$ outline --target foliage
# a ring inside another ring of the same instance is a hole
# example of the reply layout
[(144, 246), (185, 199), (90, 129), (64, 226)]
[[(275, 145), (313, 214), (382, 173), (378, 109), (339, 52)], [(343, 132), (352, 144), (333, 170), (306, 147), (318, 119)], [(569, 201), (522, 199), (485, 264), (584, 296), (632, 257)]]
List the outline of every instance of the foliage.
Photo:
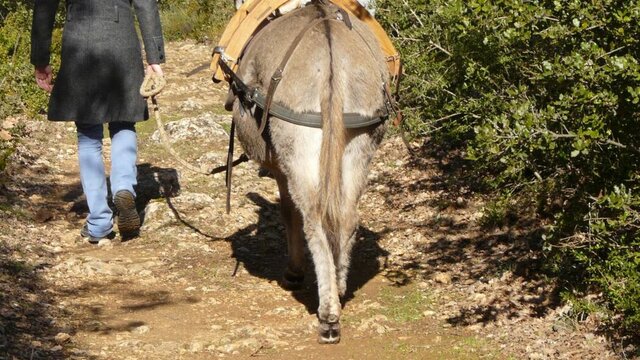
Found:
[(616, 309), (623, 310), (626, 315), (625, 324), (640, 331), (640, 270), (640, 227), (640, 197), (622, 185), (614, 187), (612, 191), (593, 202), (588, 217), (588, 221), (590, 234), (582, 242), (582, 247), (574, 253), (578, 262), (588, 269), (592, 276), (592, 281), (596, 282), (605, 292)]
[[(47, 95), (36, 86), (33, 71), (33, 67), (30, 63), (30, 43), (31, 11), (25, 3), (15, 2), (10, 2), (11, 7), (8, 6), (9, 2), (0, 3), (0, 9), (10, 8), (9, 12), (2, 14), (0, 25), (0, 118), (4, 118), (10, 115), (20, 112), (25, 112), (33, 114), (46, 108)], [(54, 51), (59, 43), (59, 30), (54, 36)], [(54, 57), (53, 61), (59, 60)]]
[(482, 209), (482, 216), (478, 221), (479, 225), (485, 228), (491, 228), (502, 227), (514, 223), (517, 216), (517, 209), (516, 207), (517, 203), (509, 194), (505, 194), (502, 196), (497, 196), (486, 204)]
[(0, 172), (4, 171), (8, 163), (8, 160), (13, 153), (17, 142), (24, 132), (24, 124), (20, 123), (14, 119), (7, 119), (1, 123), (2, 127), (0, 127)]
[(0, 172), (4, 169), (9, 156), (13, 153), (16, 141), (18, 141), (21, 128), (3, 121), (9, 116), (20, 112), (34, 114), (41, 111), (46, 107), (47, 95), (36, 87), (34, 78), (33, 67), (30, 63), (30, 42), (31, 12), (28, 1), (16, 1), (0, 0), (0, 126)]
[(640, 203), (640, 6), (637, 0), (598, 0), (587, 2), (576, 0), (437, 0), (426, 2), (419, 0), (396, 1), (382, 0), (378, 16), (393, 35), (404, 59), (406, 72), (402, 93), (408, 128), (415, 137), (430, 139), (434, 145), (465, 148), (467, 156), (486, 183), (495, 189), (498, 196), (506, 194), (534, 194), (539, 215), (552, 221), (545, 238), (546, 255), (560, 275), (583, 280), (584, 289), (594, 285), (604, 292), (611, 307), (623, 315), (629, 328), (639, 327), (640, 322), (640, 242), (638, 235)]
[(0, 19), (4, 19), (5, 18), (7, 14), (18, 9), (26, 6), (28, 7), (32, 2), (21, 0), (0, 0)]
[(235, 11), (232, 0), (160, 0), (159, 3), (161, 7), (161, 17), (164, 36), (169, 40), (190, 38), (200, 41), (211, 41), (216, 39), (221, 34), (229, 19)]

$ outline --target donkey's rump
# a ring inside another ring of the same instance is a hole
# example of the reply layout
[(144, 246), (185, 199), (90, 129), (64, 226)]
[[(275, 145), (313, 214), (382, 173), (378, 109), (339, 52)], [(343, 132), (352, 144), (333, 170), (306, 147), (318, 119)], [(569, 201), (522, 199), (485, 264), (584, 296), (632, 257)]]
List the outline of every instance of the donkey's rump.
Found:
[[(384, 58), (375, 38), (364, 23), (353, 17), (349, 19), (354, 29), (349, 29), (343, 21), (333, 20), (322, 22), (310, 29), (302, 39), (285, 66), (281, 82), (274, 96), (274, 101), (296, 112), (320, 112), (320, 93), (326, 86), (332, 69), (340, 72), (339, 76), (342, 80), (341, 88), (333, 90), (345, 93), (344, 113), (358, 113), (365, 116), (370, 116), (383, 107), (384, 103), (382, 82), (388, 77), (388, 70), (384, 62), (368, 61), (366, 60)], [(247, 47), (244, 58), (252, 60), (242, 62), (238, 74), (250, 86), (256, 86), (266, 92), (274, 72), (284, 57), (285, 53), (298, 35), (310, 22), (319, 17), (328, 15), (331, 11), (326, 7), (308, 6), (276, 19), (257, 34)]]

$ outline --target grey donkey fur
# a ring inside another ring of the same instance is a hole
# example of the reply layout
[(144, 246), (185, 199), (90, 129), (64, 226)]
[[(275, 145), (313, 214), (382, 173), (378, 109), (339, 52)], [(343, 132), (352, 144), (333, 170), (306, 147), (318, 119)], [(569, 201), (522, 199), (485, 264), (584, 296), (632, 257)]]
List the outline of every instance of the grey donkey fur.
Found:
[[(317, 278), (319, 301), (317, 313), (319, 321), (319, 343), (337, 343), (340, 339), (341, 296), (345, 294), (351, 253), (358, 224), (357, 205), (366, 185), (369, 164), (384, 135), (386, 124), (382, 123), (359, 129), (345, 129), (342, 122), (343, 113), (358, 113), (364, 116), (371, 116), (384, 106), (383, 83), (388, 81), (388, 72), (383, 55), (374, 36), (365, 24), (351, 16), (353, 30), (336, 20), (322, 22), (307, 33), (286, 65), (281, 82), (274, 96), (274, 101), (297, 112), (322, 112), (323, 129), (298, 126), (271, 116), (264, 134), (258, 134), (258, 122), (262, 111), (246, 107), (237, 98), (233, 103), (233, 119), (237, 126), (238, 138), (249, 156), (271, 172), (278, 183), (281, 201), (281, 211), (287, 234), (289, 262), (283, 280), (284, 287), (293, 288), (302, 286), (305, 264), (305, 238), (311, 254)], [(320, 12), (326, 14), (335, 12), (335, 6), (313, 4), (287, 14), (273, 21), (258, 33), (248, 46), (239, 66), (238, 74), (248, 86), (260, 88), (265, 94), (271, 77), (292, 41)]]

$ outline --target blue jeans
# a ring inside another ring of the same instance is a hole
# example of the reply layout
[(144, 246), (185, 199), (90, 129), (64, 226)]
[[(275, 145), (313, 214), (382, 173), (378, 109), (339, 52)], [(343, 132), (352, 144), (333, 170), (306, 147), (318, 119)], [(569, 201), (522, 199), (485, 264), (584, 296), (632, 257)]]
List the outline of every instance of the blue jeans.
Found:
[[(78, 153), (80, 172), (80, 178), (83, 190), (86, 197), (89, 210), (89, 214), (86, 220), (89, 232), (93, 237), (104, 237), (113, 231), (113, 214), (108, 204), (108, 194), (102, 150), (103, 124), (93, 125), (85, 125), (76, 123), (78, 140)], [(136, 166), (137, 156), (137, 138), (135, 130), (135, 123), (129, 122), (114, 122), (108, 124), (111, 141), (111, 172), (110, 179), (112, 196), (121, 190), (128, 190), (135, 196), (134, 187), (137, 183), (137, 170)]]

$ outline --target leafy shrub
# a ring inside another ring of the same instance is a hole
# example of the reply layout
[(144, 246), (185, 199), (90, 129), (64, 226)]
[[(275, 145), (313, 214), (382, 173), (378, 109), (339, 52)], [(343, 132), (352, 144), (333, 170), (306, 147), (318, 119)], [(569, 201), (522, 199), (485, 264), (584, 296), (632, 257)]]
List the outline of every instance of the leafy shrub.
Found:
[(588, 2), (576, 0), (471, 0), (397, 1), (381, 0), (378, 16), (393, 36), (405, 62), (406, 74), (402, 93), (408, 128), (415, 137), (429, 137), (435, 145), (464, 148), (476, 171), (484, 175), (485, 183), (499, 190), (497, 194), (535, 194), (540, 216), (553, 221), (546, 235), (546, 255), (560, 275), (582, 279), (584, 287), (595, 286), (604, 292), (611, 307), (623, 316), (629, 329), (640, 327), (640, 244), (638, 235), (640, 203), (640, 6), (637, 0), (600, 0)]
[(600, 197), (592, 203), (592, 207), (587, 217), (590, 234), (584, 239), (583, 246), (573, 252), (577, 261), (587, 269), (592, 276), (591, 280), (598, 284), (608, 297), (616, 309), (621, 310), (626, 315), (624, 322), (627, 326), (636, 330), (640, 330), (640, 259), (640, 229), (638, 225), (640, 221), (640, 196), (623, 186), (615, 186), (611, 192)]
[[(0, 2), (0, 9), (7, 9), (0, 20), (0, 119), (19, 112), (36, 113), (46, 108), (47, 100), (47, 95), (36, 86), (33, 66), (30, 62), (30, 43), (31, 11), (26, 4), (18, 2)], [(60, 34), (57, 30), (54, 35), (54, 51), (60, 42)], [(60, 61), (54, 57), (53, 62)], [(4, 5), (10, 3), (11, 7)]]
[(161, 17), (164, 35), (169, 40), (190, 38), (200, 41), (211, 41), (217, 39), (224, 29), (229, 19), (235, 11), (234, 5), (232, 0), (162, 0), (159, 2), (161, 9)]
[[(14, 153), (15, 147), (20, 138), (25, 133), (24, 124), (19, 122), (15, 119), (6, 119), (1, 123), (0, 132), (0, 173), (5, 170), (10, 156)], [(0, 176), (0, 182), (2, 182), (2, 178)]]
[[(43, 111), (46, 107), (48, 96), (38, 88), (35, 82), (33, 67), (30, 63), (30, 44), (31, 10), (28, 2), (0, 0), (0, 125), (6, 125), (4, 120), (11, 115), (18, 113), (34, 114)], [(0, 126), (0, 171), (3, 171), (20, 135), (21, 128), (13, 125), (5, 129)], [(58, 46), (60, 35), (58, 30), (54, 37), (54, 46)]]

